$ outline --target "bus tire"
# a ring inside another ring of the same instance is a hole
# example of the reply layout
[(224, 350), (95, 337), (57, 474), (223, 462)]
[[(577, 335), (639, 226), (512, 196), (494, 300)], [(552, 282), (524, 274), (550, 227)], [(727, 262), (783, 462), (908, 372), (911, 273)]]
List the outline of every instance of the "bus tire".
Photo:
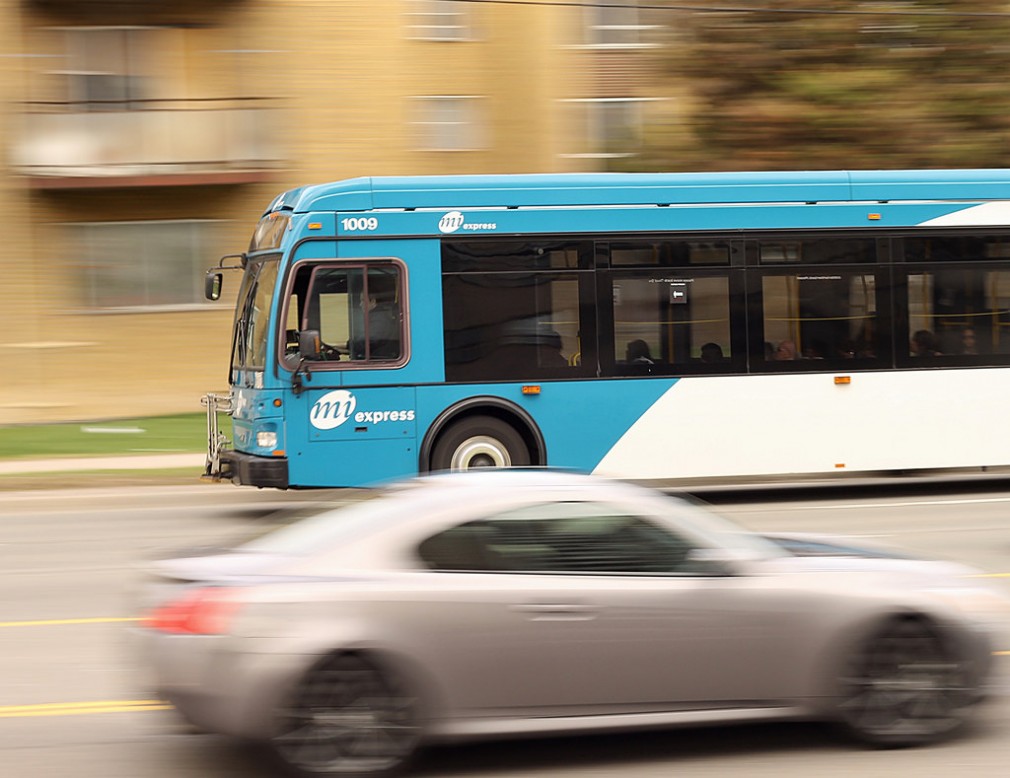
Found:
[(531, 465), (530, 452), (521, 435), (512, 425), (495, 417), (480, 415), (466, 418), (450, 426), (438, 439), (432, 452), (431, 471), (463, 471), (483, 467), (520, 467)]

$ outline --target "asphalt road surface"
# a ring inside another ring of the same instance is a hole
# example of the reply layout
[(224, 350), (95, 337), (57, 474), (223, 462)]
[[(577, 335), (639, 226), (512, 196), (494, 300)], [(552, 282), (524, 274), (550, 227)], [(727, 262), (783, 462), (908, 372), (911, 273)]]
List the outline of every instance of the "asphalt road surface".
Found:
[[(308, 501), (354, 498), (354, 493), (282, 493), (203, 484), (187, 487), (0, 493), (0, 769), (1, 775), (90, 778), (262, 778), (275, 774), (257, 752), (219, 737), (192, 733), (181, 726), (170, 709), (145, 694), (141, 673), (130, 652), (131, 586), (138, 563), (179, 546), (213, 544), (266, 527)], [(1010, 775), (1010, 686), (983, 708), (978, 724), (962, 739), (930, 748), (889, 751), (866, 750), (840, 742), (819, 726), (789, 724), (481, 744), (435, 749), (425, 754), (413, 774), (426, 777), (470, 776), (474, 778), (713, 776), (892, 776), (993, 778)], [(719, 510), (755, 530), (829, 532), (874, 539), (921, 553), (973, 564), (1010, 591), (1010, 487), (958, 493), (950, 486), (934, 490), (829, 492), (814, 500), (807, 492), (722, 497)], [(1010, 643), (996, 660), (1004, 677), (1010, 676)]]

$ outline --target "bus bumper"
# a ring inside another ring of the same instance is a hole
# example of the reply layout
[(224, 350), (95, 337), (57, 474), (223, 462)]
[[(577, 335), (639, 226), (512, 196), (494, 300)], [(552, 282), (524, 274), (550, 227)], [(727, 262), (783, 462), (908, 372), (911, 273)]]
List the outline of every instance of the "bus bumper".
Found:
[(232, 450), (227, 450), (220, 453), (220, 479), (230, 479), (234, 484), (287, 489), (289, 485), (288, 460), (283, 457), (264, 457), (246, 454)]

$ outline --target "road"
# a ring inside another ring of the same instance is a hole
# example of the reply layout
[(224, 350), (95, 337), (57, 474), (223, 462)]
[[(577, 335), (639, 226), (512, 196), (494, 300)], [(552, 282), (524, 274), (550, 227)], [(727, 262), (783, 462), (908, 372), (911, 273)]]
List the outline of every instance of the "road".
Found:
[[(131, 584), (142, 561), (179, 546), (214, 544), (264, 528), (295, 509), (324, 498), (354, 498), (354, 493), (286, 493), (205, 486), (7, 493), (0, 496), (0, 758), (4, 775), (88, 778), (176, 778), (195, 774), (204, 778), (264, 778), (274, 774), (257, 753), (221, 738), (187, 732), (164, 706), (145, 695), (141, 672), (130, 653)], [(437, 749), (425, 754), (413, 775), (424, 777), (465, 776), (472, 778), (564, 777), (753, 776), (930, 776), (987, 778), (1006, 775), (1010, 757), (1010, 695), (1009, 689), (987, 704), (977, 726), (964, 738), (933, 748), (892, 751), (863, 750), (837, 741), (818, 726), (773, 725), (556, 740), (510, 742)], [(986, 571), (995, 583), (1010, 589), (1010, 490), (955, 492), (946, 487), (942, 493), (916, 492), (830, 493), (813, 500), (807, 493), (777, 494), (772, 498), (722, 497), (721, 512), (756, 530), (829, 532), (871, 538), (925, 554), (965, 562)], [(1010, 644), (996, 662), (1010, 676)]]

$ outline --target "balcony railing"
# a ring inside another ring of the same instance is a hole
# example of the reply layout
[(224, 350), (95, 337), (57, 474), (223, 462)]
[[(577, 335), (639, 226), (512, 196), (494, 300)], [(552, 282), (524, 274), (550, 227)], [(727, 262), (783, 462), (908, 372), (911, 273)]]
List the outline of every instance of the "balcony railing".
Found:
[(81, 104), (28, 103), (20, 117), (21, 129), (10, 153), (13, 171), (31, 177), (37, 186), (57, 188), (84, 185), (115, 186), (166, 184), (172, 179), (226, 182), (281, 167), (284, 159), (280, 141), (282, 130), (279, 109), (268, 100), (184, 100), (89, 104), (86, 111)]

